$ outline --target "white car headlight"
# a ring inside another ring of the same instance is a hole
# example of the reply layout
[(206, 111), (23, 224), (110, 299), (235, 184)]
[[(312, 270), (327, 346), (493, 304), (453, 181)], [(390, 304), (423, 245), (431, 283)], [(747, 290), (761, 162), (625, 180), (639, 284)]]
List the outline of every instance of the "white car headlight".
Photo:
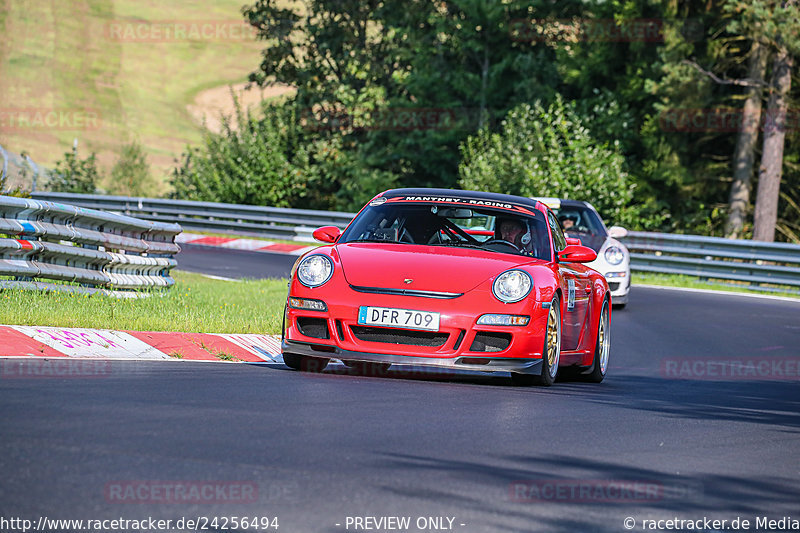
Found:
[(512, 303), (517, 302), (523, 299), (529, 294), (533, 287), (533, 283), (530, 275), (523, 271), (519, 270), (510, 270), (499, 275), (493, 283), (492, 290), (495, 297), (502, 302), (507, 303)]
[(299, 281), (304, 285), (311, 288), (320, 286), (327, 282), (331, 277), (333, 272), (333, 263), (328, 257), (318, 254), (313, 254), (303, 259), (297, 267), (297, 276)]
[(609, 264), (614, 265), (619, 265), (624, 259), (624, 253), (619, 247), (615, 246), (611, 246), (604, 251), (605, 258)]

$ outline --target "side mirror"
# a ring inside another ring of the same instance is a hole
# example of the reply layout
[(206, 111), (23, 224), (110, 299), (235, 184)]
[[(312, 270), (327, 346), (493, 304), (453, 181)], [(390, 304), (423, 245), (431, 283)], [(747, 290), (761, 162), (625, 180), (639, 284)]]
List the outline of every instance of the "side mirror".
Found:
[(581, 243), (580, 239), (577, 238), (565, 237), (568, 245), (581, 245)]
[(628, 234), (628, 230), (623, 227), (614, 225), (609, 230), (609, 236), (613, 238), (617, 238), (617, 239), (626, 237)]
[(337, 241), (341, 233), (340, 229), (335, 226), (325, 226), (314, 230), (312, 234), (313, 238), (321, 242), (328, 243), (333, 243)]
[(558, 253), (559, 260), (566, 262), (570, 262), (585, 263), (593, 261), (597, 258), (597, 254), (595, 251), (588, 247), (570, 244), (562, 251)]

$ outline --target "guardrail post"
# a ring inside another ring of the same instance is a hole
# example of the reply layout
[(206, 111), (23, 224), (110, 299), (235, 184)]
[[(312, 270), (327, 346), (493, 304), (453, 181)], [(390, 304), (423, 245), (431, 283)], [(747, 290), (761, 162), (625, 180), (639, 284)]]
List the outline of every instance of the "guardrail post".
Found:
[[(0, 153), (3, 157), (2, 175), (0, 175), (0, 183), (5, 183), (6, 178), (7, 174), (8, 160), (8, 155), (6, 151), (2, 145), (0, 145)], [(4, 191), (0, 190), (0, 194)]]
[(40, 172), (39, 168), (27, 153), (23, 157), (30, 167), (31, 166), (34, 173), (33, 175), (32, 182), (31, 192), (36, 192), (37, 180)]

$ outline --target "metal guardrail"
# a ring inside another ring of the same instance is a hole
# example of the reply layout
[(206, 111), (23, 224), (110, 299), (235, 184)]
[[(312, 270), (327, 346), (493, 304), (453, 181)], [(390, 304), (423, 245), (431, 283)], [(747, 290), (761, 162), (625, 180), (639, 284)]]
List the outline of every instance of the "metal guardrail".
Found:
[[(629, 232), (628, 236), (622, 239), (631, 252), (631, 267), (633, 271), (688, 275), (701, 278), (743, 283), (764, 288), (774, 285), (800, 288), (800, 245), (727, 239), (712, 237), (643, 232)], [(180, 223), (185, 229), (210, 232), (217, 232), (312, 242), (311, 232), (317, 227), (324, 225), (346, 226), (355, 214), (350, 213), (304, 210), (176, 200), (51, 193), (33, 193), (34, 198), (58, 201), (65, 201), (86, 207), (110, 210), (146, 219)]]
[(63, 201), (89, 208), (111, 211), (147, 220), (179, 223), (184, 230), (223, 233), (308, 242), (315, 242), (311, 234), (317, 227), (328, 225), (344, 228), (356, 214), (350, 213), (268, 207), (176, 200), (45, 192), (32, 193), (33, 198), (52, 201)]
[(621, 241), (630, 249), (631, 267), (633, 271), (688, 275), (696, 277), (746, 283), (754, 286), (769, 285), (800, 287), (800, 245), (785, 243), (772, 243), (699, 236), (644, 232), (631, 232)]
[(181, 251), (174, 238), (182, 231), (181, 225), (141, 220), (132, 217), (48, 201), (0, 196), (0, 275), (14, 278), (0, 282), (3, 287), (37, 288), (65, 288), (51, 284), (45, 284), (35, 281), (41, 279), (74, 282), (84, 285), (70, 288), (82, 292), (92, 292), (97, 289), (135, 289), (153, 287), (169, 287), (175, 283), (168, 273), (178, 263), (172, 256)]

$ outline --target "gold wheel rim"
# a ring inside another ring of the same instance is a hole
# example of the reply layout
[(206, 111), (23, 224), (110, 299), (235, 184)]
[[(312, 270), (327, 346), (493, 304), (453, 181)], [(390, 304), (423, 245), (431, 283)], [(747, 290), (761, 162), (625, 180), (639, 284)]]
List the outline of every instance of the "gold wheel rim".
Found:
[(557, 307), (558, 302), (554, 301), (551, 305), (550, 311), (548, 315), (547, 328), (547, 354), (548, 368), (550, 375), (554, 377), (556, 373), (560, 354), (560, 326), (559, 315)]

